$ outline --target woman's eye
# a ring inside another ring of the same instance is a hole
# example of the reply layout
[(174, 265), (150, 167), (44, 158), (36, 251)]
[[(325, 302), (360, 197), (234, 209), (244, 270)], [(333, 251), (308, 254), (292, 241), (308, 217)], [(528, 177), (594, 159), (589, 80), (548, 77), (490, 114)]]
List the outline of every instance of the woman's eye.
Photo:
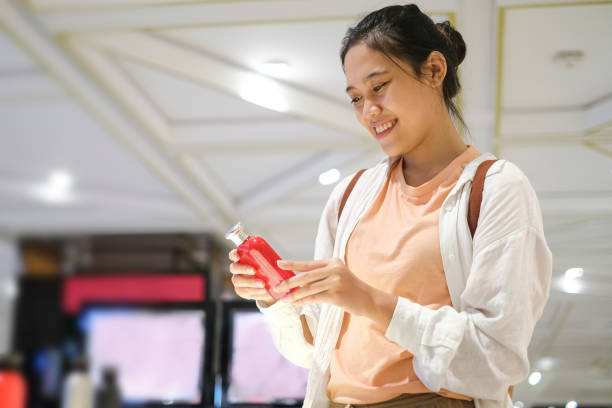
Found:
[(356, 97), (351, 99), (351, 104), (355, 104), (359, 102), (361, 99), (361, 97)]
[(387, 86), (387, 82), (383, 83), (374, 87), (373, 86), (373, 91), (375, 92), (379, 92), (386, 84)]

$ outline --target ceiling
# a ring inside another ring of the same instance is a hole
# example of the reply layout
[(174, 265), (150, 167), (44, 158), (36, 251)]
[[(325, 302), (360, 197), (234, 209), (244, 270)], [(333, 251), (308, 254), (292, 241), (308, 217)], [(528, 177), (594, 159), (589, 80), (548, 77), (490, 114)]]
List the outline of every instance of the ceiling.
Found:
[[(310, 259), (319, 215), (332, 187), (319, 184), (318, 174), (336, 167), (343, 177), (384, 157), (382, 151), (355, 120), (343, 89), (345, 85), (337, 51), (345, 30), (366, 12), (395, 2), (355, 0), (212, 0), (0, 0), (0, 230), (4, 235), (166, 231), (209, 231), (219, 236), (239, 219), (249, 231), (266, 237), (285, 258)], [(540, 197), (547, 237), (555, 258), (555, 282), (547, 309), (537, 328), (530, 350), (532, 365), (544, 374), (538, 386), (518, 385), (515, 396), (527, 406), (533, 404), (612, 403), (612, 99), (612, 50), (612, 1), (434, 0), (416, 2), (437, 21), (451, 20), (465, 37), (469, 52), (460, 69), (463, 88), (459, 101), (470, 130), (469, 143), (516, 163), (527, 175)], [(62, 203), (46, 201), (37, 193), (54, 170), (65, 170), (74, 176), (74, 195)], [(582, 292), (566, 294), (561, 280), (567, 268), (583, 267)], [(288, 61), (290, 70), (276, 76), (259, 73), (261, 63), (272, 60)], [(282, 105), (261, 99), (261, 94), (283, 97)], [(556, 54), (569, 51), (570, 57), (557, 63)]]

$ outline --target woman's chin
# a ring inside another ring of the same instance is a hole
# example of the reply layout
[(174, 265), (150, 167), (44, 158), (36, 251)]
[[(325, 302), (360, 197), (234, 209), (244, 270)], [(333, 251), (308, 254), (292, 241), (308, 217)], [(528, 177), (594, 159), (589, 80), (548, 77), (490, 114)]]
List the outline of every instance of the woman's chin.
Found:
[(396, 156), (403, 154), (403, 151), (395, 144), (390, 144), (380, 143), (380, 145), (382, 149), (386, 155), (391, 157)]

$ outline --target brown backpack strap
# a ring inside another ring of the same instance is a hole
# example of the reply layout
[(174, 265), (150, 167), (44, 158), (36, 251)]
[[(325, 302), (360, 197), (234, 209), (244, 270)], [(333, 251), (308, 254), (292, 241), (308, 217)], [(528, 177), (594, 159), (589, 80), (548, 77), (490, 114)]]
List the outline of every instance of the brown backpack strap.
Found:
[(468, 215), (468, 223), (472, 238), (473, 238), (477, 227), (482, 199), (485, 179), (487, 171), (496, 160), (488, 160), (481, 163), (477, 169), (473, 181), (469, 200)]
[(356, 173), (351, 181), (347, 187), (342, 198), (339, 209), (338, 214), (338, 221), (339, 221), (344, 207), (349, 196), (358, 180), (366, 169), (362, 169)]

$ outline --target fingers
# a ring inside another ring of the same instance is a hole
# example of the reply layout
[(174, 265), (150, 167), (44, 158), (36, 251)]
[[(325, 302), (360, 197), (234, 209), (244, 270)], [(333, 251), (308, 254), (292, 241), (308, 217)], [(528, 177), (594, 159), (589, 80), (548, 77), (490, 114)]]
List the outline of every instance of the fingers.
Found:
[(235, 275), (253, 275), (255, 274), (255, 270), (251, 266), (239, 263), (240, 262), (235, 262), (231, 264), (229, 268), (231, 273)]
[(234, 249), (230, 251), (228, 257), (229, 255), (229, 259), (233, 262), (237, 262), (239, 261), (239, 257), (238, 254), (237, 249)]
[(247, 275), (241, 275), (237, 274), (232, 276), (231, 280), (235, 288), (265, 288), (265, 285), (263, 281)]
[(306, 272), (326, 266), (330, 260), (299, 261), (283, 260), (279, 260), (277, 263), (280, 268), (287, 270), (297, 271), (302, 272)]
[(282, 282), (277, 286), (277, 290), (281, 291), (286, 292), (294, 288), (302, 286), (316, 282), (321, 280), (325, 278), (329, 275), (329, 269), (327, 268), (316, 270), (312, 270), (308, 273), (297, 275), (286, 280)]
[(275, 301), (266, 289), (248, 288), (241, 288), (240, 290), (236, 290), (237, 295), (245, 299), (250, 300), (260, 300), (265, 302), (270, 305), (275, 303)]
[(310, 285), (299, 288), (283, 298), (282, 299), (283, 301), (293, 303), (301, 303), (305, 298), (309, 298), (313, 299), (314, 296), (322, 294), (326, 292), (330, 289), (330, 283), (326, 280), (321, 280)]

